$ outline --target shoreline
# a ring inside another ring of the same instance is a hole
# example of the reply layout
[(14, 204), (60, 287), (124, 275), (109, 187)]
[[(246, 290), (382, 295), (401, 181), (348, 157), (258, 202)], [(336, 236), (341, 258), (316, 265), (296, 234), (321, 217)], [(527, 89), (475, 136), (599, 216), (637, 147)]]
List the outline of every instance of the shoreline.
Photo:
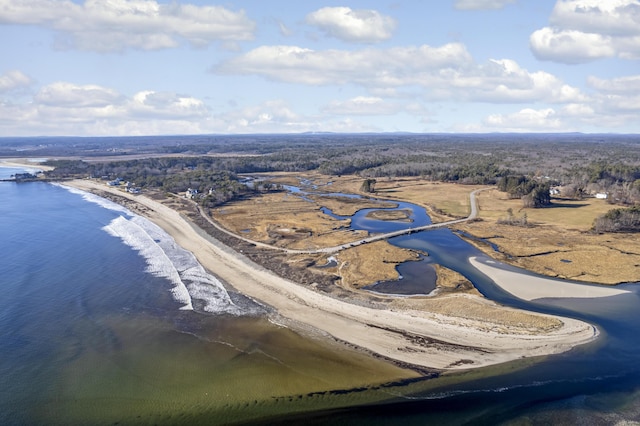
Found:
[(54, 167), (44, 165), (37, 161), (31, 161), (27, 158), (0, 158), (0, 167), (21, 168), (36, 169), (44, 171), (49, 171), (54, 169)]
[[(227, 283), (243, 294), (273, 307), (280, 316), (293, 324), (295, 329), (313, 328), (334, 339), (402, 365), (425, 369), (449, 370), (474, 368), (492, 365), (527, 357), (548, 355), (567, 351), (575, 346), (593, 341), (598, 333), (594, 326), (574, 319), (557, 317), (564, 325), (551, 331), (525, 333), (503, 328), (499, 331), (488, 330), (492, 325), (469, 319), (409, 309), (379, 309), (351, 303), (331, 297), (315, 289), (300, 285), (278, 276), (209, 236), (200, 235), (196, 226), (175, 210), (143, 195), (134, 195), (87, 180), (75, 180), (62, 184), (89, 192), (109, 193), (126, 198), (144, 207), (144, 213), (136, 213), (144, 216), (165, 230), (180, 246), (193, 253), (204, 268)], [(511, 308), (503, 307), (501, 309), (516, 311)], [(295, 327), (301, 323), (305, 327)]]
[(622, 289), (593, 284), (579, 283), (544, 277), (539, 277), (522, 274), (497, 266), (497, 261), (487, 259), (481, 261), (476, 257), (472, 257), (468, 260), (475, 268), (492, 279), (500, 288), (519, 298), (528, 301), (546, 298), (598, 298), (615, 296), (632, 293), (630, 291)]

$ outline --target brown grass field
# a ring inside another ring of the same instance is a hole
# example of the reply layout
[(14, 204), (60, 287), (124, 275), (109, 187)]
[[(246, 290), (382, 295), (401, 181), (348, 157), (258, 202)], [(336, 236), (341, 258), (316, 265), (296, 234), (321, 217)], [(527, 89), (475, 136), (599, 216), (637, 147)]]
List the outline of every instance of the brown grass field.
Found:
[[(487, 245), (480, 243), (475, 244), (489, 255), (498, 259), (543, 275), (604, 284), (612, 284), (640, 281), (640, 240), (636, 234), (597, 234), (590, 231), (595, 218), (614, 207), (604, 201), (592, 198), (576, 201), (572, 200), (552, 199), (553, 207), (534, 209), (522, 209), (521, 201), (507, 199), (506, 194), (490, 189), (479, 194), (480, 217), (484, 220), (458, 226), (473, 235), (498, 245), (501, 253), (497, 253)], [(497, 220), (508, 216), (507, 211), (510, 207), (515, 217), (520, 217), (526, 213), (530, 227), (522, 227), (498, 224)]]
[[(640, 239), (630, 234), (595, 234), (589, 231), (595, 218), (613, 207), (604, 201), (591, 198), (579, 201), (554, 199), (552, 207), (536, 209), (523, 209), (521, 200), (508, 199), (504, 193), (491, 189), (478, 194), (480, 220), (459, 225), (455, 228), (497, 245), (501, 252), (495, 252), (488, 244), (470, 241), (492, 257), (544, 275), (607, 284), (640, 281)], [(348, 221), (339, 221), (324, 214), (319, 210), (323, 205), (340, 215), (349, 215), (360, 209), (375, 206), (370, 201), (322, 197), (321, 205), (282, 193), (272, 193), (245, 200), (233, 202), (213, 211), (213, 217), (230, 230), (250, 239), (288, 248), (305, 249), (333, 246), (362, 238), (363, 232), (345, 231)], [(355, 176), (331, 177), (313, 173), (303, 174), (280, 173), (269, 177), (272, 182), (299, 185), (302, 178), (317, 184), (319, 192), (359, 193), (393, 201), (408, 201), (425, 207), (435, 223), (467, 216), (470, 210), (469, 193), (483, 186), (431, 182), (418, 178), (380, 179), (375, 183), (375, 194), (364, 194), (360, 192), (363, 179)], [(397, 277), (395, 265), (412, 258), (411, 254), (393, 249), (386, 241), (345, 250), (340, 256), (349, 265), (338, 272), (345, 286), (354, 288)], [(530, 228), (497, 224), (498, 220), (507, 217), (509, 208), (517, 219), (526, 213)], [(455, 279), (441, 279), (442, 286)], [(389, 221), (402, 218), (389, 216)], [(312, 196), (315, 202), (320, 198)]]

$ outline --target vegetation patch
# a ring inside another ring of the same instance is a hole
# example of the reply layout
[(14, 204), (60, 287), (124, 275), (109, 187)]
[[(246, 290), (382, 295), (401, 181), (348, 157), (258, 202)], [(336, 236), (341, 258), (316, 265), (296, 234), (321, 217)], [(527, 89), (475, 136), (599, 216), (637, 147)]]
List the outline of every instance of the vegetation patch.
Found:
[(341, 277), (342, 287), (352, 289), (359, 289), (363, 287), (379, 281), (389, 281), (398, 279), (398, 274), (396, 267), (401, 263), (406, 261), (417, 260), (419, 257), (417, 253), (394, 246), (385, 241), (379, 241), (372, 243), (362, 245), (344, 250), (336, 256), (339, 264), (338, 273)]
[(386, 221), (407, 222), (413, 222), (410, 218), (411, 210), (404, 209), (400, 210), (375, 210), (368, 213), (366, 217), (373, 219)]
[(631, 232), (635, 233), (640, 232), (640, 205), (628, 208), (619, 208), (613, 209), (596, 219), (594, 225), (594, 230), (597, 232)]

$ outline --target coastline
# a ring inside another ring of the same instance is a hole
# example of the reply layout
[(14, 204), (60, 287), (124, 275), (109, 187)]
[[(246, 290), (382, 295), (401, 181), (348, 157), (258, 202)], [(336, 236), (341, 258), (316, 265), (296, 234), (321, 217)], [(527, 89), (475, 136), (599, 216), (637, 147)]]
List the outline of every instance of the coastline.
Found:
[(528, 301), (545, 298), (595, 298), (616, 296), (630, 293), (630, 291), (617, 288), (564, 281), (556, 279), (526, 275), (498, 267), (495, 261), (491, 260), (480, 261), (477, 257), (473, 257), (468, 260), (476, 269), (488, 276), (499, 286), (504, 290), (513, 295), (521, 299)]
[[(598, 334), (593, 326), (574, 319), (555, 317), (562, 321), (562, 327), (550, 331), (525, 333), (521, 330), (510, 330), (503, 327), (498, 331), (490, 330), (491, 326), (474, 320), (409, 309), (376, 309), (333, 298), (312, 288), (302, 286), (278, 276), (254, 263), (247, 258), (207, 236), (175, 210), (143, 195), (134, 195), (87, 180), (77, 180), (63, 184), (85, 191), (109, 193), (124, 197), (144, 207), (143, 215), (162, 228), (181, 246), (194, 254), (203, 267), (229, 284), (240, 292), (275, 308), (280, 318), (302, 330), (311, 328), (335, 339), (398, 363), (428, 369), (467, 369), (496, 364), (526, 357), (547, 355), (566, 351), (575, 346), (592, 341)], [(496, 268), (487, 266), (483, 272), (495, 280), (498, 285), (509, 280), (497, 274)], [(541, 280), (536, 277), (528, 277), (532, 280)]]
[(45, 171), (49, 171), (54, 169), (54, 167), (44, 165), (39, 162), (35, 161), (31, 161), (27, 158), (0, 158), (0, 167), (12, 167), (19, 168), (36, 169)]

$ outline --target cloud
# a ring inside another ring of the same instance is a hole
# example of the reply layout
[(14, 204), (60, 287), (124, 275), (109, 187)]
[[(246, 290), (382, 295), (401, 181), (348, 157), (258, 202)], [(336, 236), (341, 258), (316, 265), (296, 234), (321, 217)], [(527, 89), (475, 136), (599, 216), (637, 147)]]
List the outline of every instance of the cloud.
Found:
[(566, 101), (564, 105), (537, 109), (526, 108), (510, 114), (491, 114), (480, 125), (461, 126), (456, 130), (473, 131), (533, 131), (568, 131), (572, 129), (590, 129), (590, 131), (612, 130), (618, 128), (628, 128), (635, 125), (640, 114), (640, 74), (609, 79), (602, 79), (592, 76), (587, 79), (587, 85), (591, 90), (589, 94), (581, 96), (574, 101)]
[(30, 86), (32, 84), (32, 80), (26, 75), (20, 71), (16, 70), (12, 70), (7, 72), (0, 76), (0, 93), (7, 92), (26, 87)]
[(79, 108), (98, 108), (108, 106), (118, 102), (122, 96), (113, 90), (104, 88), (96, 85), (85, 85), (81, 86), (63, 82), (56, 82), (42, 88), (36, 95), (34, 99), (39, 106), (49, 106)]
[(601, 79), (591, 76), (587, 80), (587, 84), (592, 88), (600, 92), (608, 94), (621, 94), (626, 95), (633, 94), (640, 95), (640, 75), (630, 76), (620, 77), (609, 80)]
[(437, 47), (432, 47), (428, 45), (382, 49), (370, 48), (359, 50), (326, 50), (320, 51), (294, 46), (262, 46), (217, 65), (212, 72), (233, 75), (259, 75), (274, 81), (310, 85), (342, 85), (351, 84), (365, 87), (372, 93), (392, 92), (396, 89), (403, 88), (415, 92), (416, 87), (422, 90), (422, 97), (433, 100), (459, 100), (503, 103), (544, 101), (555, 102), (575, 102), (584, 98), (579, 90), (564, 83), (556, 77), (543, 71), (529, 72), (511, 60), (491, 60), (484, 64), (477, 64), (461, 43), (452, 43)]
[(454, 7), (459, 10), (481, 10), (500, 9), (504, 8), (507, 4), (514, 3), (516, 0), (455, 0)]
[(548, 131), (566, 131), (560, 118), (558, 118), (555, 110), (551, 108), (537, 109), (526, 108), (511, 114), (493, 114), (488, 116), (483, 122), (484, 128), (507, 132), (525, 132)]
[(392, 17), (385, 16), (374, 10), (354, 10), (348, 7), (325, 7), (307, 15), (306, 20), (307, 24), (317, 27), (328, 36), (334, 37), (347, 42), (366, 43), (375, 43), (389, 39), (396, 27), (396, 22)]
[(570, 64), (583, 63), (603, 58), (618, 57), (625, 59), (640, 59), (640, 0), (609, 0), (605, 2), (597, 0), (558, 0), (550, 17), (550, 26), (535, 31), (530, 37), (530, 48), (538, 59)]
[(59, 135), (108, 135), (204, 133), (208, 131), (206, 125), (211, 113), (202, 101), (195, 98), (170, 92), (142, 91), (128, 97), (112, 89), (96, 85), (78, 85), (66, 82), (57, 82), (42, 87), (29, 101), (21, 103), (0, 103), (0, 133), (7, 135), (36, 134)]
[(381, 129), (374, 126), (360, 123), (349, 118), (337, 119), (324, 116), (306, 116), (294, 112), (284, 100), (272, 100), (256, 105), (249, 106), (215, 115), (212, 120), (211, 127), (217, 132), (240, 134), (245, 133), (292, 133), (316, 131), (321, 132), (367, 132), (380, 131)]
[(386, 102), (382, 98), (376, 97), (359, 96), (345, 101), (334, 101), (324, 107), (322, 112), (338, 115), (392, 115), (403, 109), (399, 104)]
[(171, 92), (142, 91), (135, 94), (125, 105), (131, 116), (140, 117), (166, 118), (192, 120), (201, 119), (208, 116), (209, 112), (203, 101), (186, 95), (181, 95)]
[(312, 85), (348, 84), (396, 86), (406, 85), (408, 80), (418, 80), (421, 74), (432, 74), (443, 68), (456, 67), (470, 62), (471, 58), (463, 45), (453, 43), (436, 48), (425, 45), (418, 47), (399, 47), (387, 49), (368, 49), (352, 51), (342, 50), (326, 50), (320, 51), (294, 46), (262, 46), (215, 66), (212, 71), (222, 74), (232, 74), (261, 75), (271, 80)]
[(215, 41), (240, 41), (252, 39), (256, 24), (248, 19), (243, 11), (235, 12), (220, 6), (200, 6), (174, 3), (160, 4), (154, 0), (87, 0), (80, 5), (69, 1), (47, 0), (0, 0), (0, 23), (19, 25), (35, 25), (51, 29), (57, 32), (58, 37), (56, 43), (59, 48), (77, 49), (95, 51), (120, 51), (130, 48), (145, 50), (151, 50), (175, 47), (183, 40), (197, 46), (206, 45)]
[(258, 105), (249, 106), (219, 114), (213, 117), (215, 127), (226, 133), (254, 133), (271, 132), (286, 129), (290, 132), (300, 131), (304, 131), (309, 124), (309, 120), (294, 113), (284, 101), (280, 100), (271, 100)]

